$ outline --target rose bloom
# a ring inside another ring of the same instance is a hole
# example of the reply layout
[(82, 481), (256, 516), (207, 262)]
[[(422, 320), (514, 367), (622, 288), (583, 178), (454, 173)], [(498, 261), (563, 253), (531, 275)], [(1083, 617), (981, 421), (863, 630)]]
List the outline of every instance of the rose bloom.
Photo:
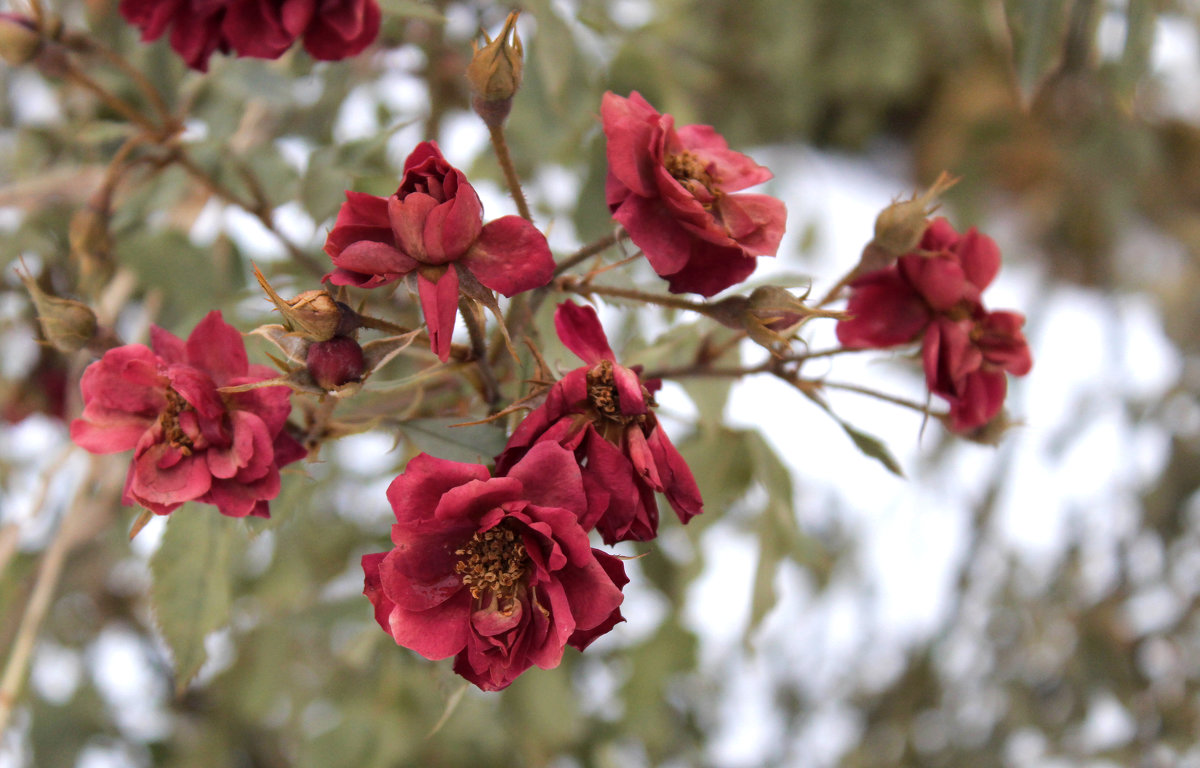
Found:
[(157, 40), (170, 27), (170, 44), (191, 68), (206, 72), (210, 55), (217, 50), (242, 56), (271, 59), (279, 58), (299, 37), (310, 55), (319, 60), (338, 60), (358, 54), (376, 38), (382, 16), (376, 0), (121, 0), (119, 10), (125, 19), (141, 29), (143, 41)]
[(82, 417), (71, 422), (72, 441), (92, 453), (105, 454), (135, 449), (124, 489), (124, 503), (137, 503), (157, 514), (168, 514), (188, 500), (214, 504), (223, 515), (269, 517), (269, 503), (280, 491), (280, 467), (305, 457), (305, 449), (284, 430), (290, 410), (290, 390), (285, 387), (266, 387), (228, 394), (217, 390), (275, 377), (267, 366), (249, 365), (241, 334), (213, 310), (196, 327), (186, 342), (158, 327), (151, 328), (152, 349), (136, 343), (111, 349), (84, 371), (81, 384), (84, 407)]
[(396, 193), (387, 198), (349, 191), (324, 247), (336, 269), (326, 277), (334, 284), (373, 288), (414, 273), (421, 303), (433, 350), (443, 362), (448, 359), (461, 284), (470, 296), (480, 285), (509, 296), (546, 285), (553, 275), (554, 261), (545, 238), (533, 225), (518, 216), (505, 216), (483, 225), (481, 201), (463, 173), (447, 163), (434, 142), (422, 142), (406, 159), (402, 181)]
[(609, 92), (604, 95), (601, 110), (609, 170), (606, 185), (606, 201), (612, 213), (673, 293), (694, 292), (707, 297), (744, 280), (754, 271), (758, 255), (775, 256), (785, 227), (786, 211), (783, 202), (762, 194), (731, 194), (770, 179), (773, 173), (742, 154), (729, 150), (725, 139), (709, 126), (691, 125), (675, 128), (671, 115), (660, 115), (636, 90), (627, 99)]
[(373, 604), (376, 621), (400, 644), (434, 660), (455, 656), (454, 671), (484, 690), (502, 690), (531, 665), (546, 669), (559, 665), (566, 644), (581, 650), (620, 621), (621, 588), (628, 582), (620, 559), (591, 548), (587, 533), (577, 522), (587, 504), (579, 471), (571, 453), (552, 443), (534, 448), (504, 476), (491, 477), (485, 466), (447, 461), (420, 453), (390, 485), (387, 495), (397, 518), (391, 532), (392, 550), (364, 556), (365, 593)]
[(982, 305), (982, 294), (1000, 269), (1000, 252), (993, 240), (972, 228), (960, 236), (943, 217), (930, 222), (916, 252), (904, 255), (887, 268), (865, 274), (852, 282), (847, 311), (851, 318), (839, 321), (836, 332), (840, 343), (849, 348), (889, 348), (921, 340), (926, 383), (931, 392), (946, 399), (950, 405), (949, 426), (953, 432), (968, 432), (987, 423), (1000, 412), (1008, 388), (1005, 374), (1026, 375), (1033, 363), (1021, 329), (1025, 318), (1016, 312), (988, 312)]
[(596, 528), (607, 544), (627, 540), (646, 541), (656, 536), (659, 517), (655, 492), (663, 493), (681, 521), (685, 523), (704, 509), (692, 472), (660, 426), (652, 409), (652, 394), (661, 384), (656, 380), (642, 382), (638, 372), (617, 363), (594, 309), (565, 302), (556, 309), (555, 324), (559, 337), (566, 346), (587, 364), (570, 372), (548, 389), (544, 404), (524, 417), (495, 463), (501, 472), (537, 446), (549, 442), (570, 449), (581, 466), (587, 498), (587, 514), (580, 519), (585, 528)]
[(1018, 376), (1026, 375), (1032, 367), (1032, 357), (1021, 329), (1024, 322), (1023, 314), (1008, 311), (981, 312), (972, 317), (957, 321), (941, 317), (929, 326), (923, 342), (923, 361), (927, 384), (931, 392), (947, 400), (950, 407), (948, 425), (955, 433), (968, 433), (987, 424), (1000, 413), (1007, 393), (1007, 373)]

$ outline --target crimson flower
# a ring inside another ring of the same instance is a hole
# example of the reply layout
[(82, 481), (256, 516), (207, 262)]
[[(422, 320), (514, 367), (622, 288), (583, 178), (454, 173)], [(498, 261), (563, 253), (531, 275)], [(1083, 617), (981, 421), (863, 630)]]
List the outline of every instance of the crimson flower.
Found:
[(170, 44), (191, 68), (206, 72), (209, 56), (216, 51), (257, 58), (276, 59), (300, 37), (310, 55), (319, 60), (338, 60), (358, 54), (377, 37), (381, 16), (377, 0), (121, 0), (119, 10), (126, 20), (140, 28), (145, 41), (157, 40), (170, 27)]
[(417, 455), (393, 482), (386, 493), (396, 515), (390, 551), (364, 555), (365, 593), (373, 604), (377, 623), (400, 644), (434, 660), (455, 656), (454, 671), (484, 690), (501, 690), (532, 665), (545, 669), (559, 665), (566, 644), (581, 650), (621, 621), (622, 588), (628, 581), (620, 559), (590, 547), (588, 535), (577, 520), (587, 505), (579, 470), (570, 452), (552, 444), (534, 448), (504, 476), (491, 477), (485, 467)]
[(152, 349), (136, 343), (114, 348), (85, 370), (81, 383), (84, 406), (82, 417), (73, 421), (70, 430), (73, 442), (92, 453), (105, 454), (134, 449), (134, 456), (127, 475), (123, 502), (140, 504), (156, 514), (168, 514), (188, 500), (214, 504), (223, 515), (269, 517), (269, 503), (280, 491), (280, 467), (304, 457), (306, 450), (284, 429), (291, 407), (287, 387), (264, 387), (236, 393), (220, 393), (219, 389), (270, 379), (276, 374), (264, 365), (249, 365), (241, 334), (213, 310), (196, 327), (186, 342), (158, 327), (151, 328)]
[(851, 317), (837, 324), (838, 341), (849, 348), (889, 348), (921, 340), (926, 383), (931, 392), (949, 401), (949, 427), (956, 432), (968, 432), (987, 423), (999, 413), (1007, 392), (1006, 374), (1025, 375), (1033, 365), (1029, 349), (1021, 330), (1025, 317), (1015, 312), (987, 312), (982, 303), (982, 294), (1000, 269), (1000, 252), (993, 240), (972, 228), (960, 236), (943, 217), (930, 222), (916, 251), (900, 257), (893, 265), (861, 276), (851, 283), (852, 292), (846, 310)]
[(498, 472), (512, 466), (535, 447), (547, 441), (570, 449), (581, 467), (587, 498), (587, 513), (579, 520), (586, 529), (596, 528), (607, 544), (628, 540), (645, 541), (657, 536), (658, 512), (655, 492), (664, 493), (682, 523), (703, 512), (702, 500), (692, 472), (660, 426), (650, 406), (655, 405), (651, 394), (661, 386), (658, 380), (642, 382), (638, 371), (617, 364), (594, 308), (565, 302), (556, 309), (555, 324), (561, 341), (588, 364), (565, 375), (548, 390), (544, 404), (526, 416), (496, 460)]
[(627, 99), (609, 92), (604, 95), (601, 110), (609, 170), (606, 185), (606, 200), (614, 219), (623, 226), (659, 276), (668, 280), (670, 292), (694, 292), (708, 297), (743, 280), (754, 271), (758, 255), (775, 256), (785, 228), (786, 211), (783, 202), (762, 194), (730, 194), (771, 179), (772, 173), (744, 155), (730, 150), (724, 138), (708, 125), (689, 125), (675, 128), (672, 116), (659, 114), (636, 90)]
[(387, 198), (349, 191), (324, 247), (336, 269), (326, 277), (334, 284), (373, 288), (414, 273), (433, 351), (444, 361), (449, 357), (452, 331), (457, 314), (460, 284), (469, 289), (479, 284), (508, 296), (546, 285), (553, 275), (554, 262), (545, 238), (532, 224), (517, 216), (505, 216), (483, 225), (481, 202), (463, 173), (446, 162), (435, 142), (421, 142), (406, 159), (402, 181), (396, 193)]

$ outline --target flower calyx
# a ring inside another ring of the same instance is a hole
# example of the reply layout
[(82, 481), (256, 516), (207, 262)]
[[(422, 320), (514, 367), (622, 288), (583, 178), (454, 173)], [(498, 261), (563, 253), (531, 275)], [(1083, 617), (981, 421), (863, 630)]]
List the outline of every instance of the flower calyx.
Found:
[(919, 245), (928, 225), (928, 218), (939, 206), (938, 197), (955, 185), (959, 179), (943, 171), (928, 189), (920, 193), (914, 193), (908, 200), (896, 200), (882, 211), (876, 219), (873, 238), (864, 251), (859, 271), (870, 271), (883, 268), (901, 256), (911, 252)]
[(254, 269), (256, 278), (268, 297), (283, 316), (283, 326), (289, 331), (311, 341), (327, 341), (337, 336), (350, 336), (361, 324), (361, 320), (357, 313), (345, 304), (337, 300), (325, 289), (304, 291), (290, 300), (282, 298), (271, 286), (256, 265)]

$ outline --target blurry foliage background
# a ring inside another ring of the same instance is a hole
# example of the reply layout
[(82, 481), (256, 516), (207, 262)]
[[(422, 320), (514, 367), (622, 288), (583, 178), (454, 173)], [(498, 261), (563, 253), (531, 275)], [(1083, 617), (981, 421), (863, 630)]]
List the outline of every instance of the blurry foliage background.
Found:
[[(1142, 467), (1134, 482), (1095, 477), (1100, 497), (1081, 497), (1108, 525), (1079, 510), (1053, 556), (1027, 559), (993, 515), (1031, 444), (1019, 429), (1000, 450), (950, 443), (931, 425), (897, 495), (940, 481), (965, 461), (984, 467), (978, 489), (949, 503), (962, 537), (948, 576), (951, 597), (932, 625), (899, 639), (836, 608), (872, 600), (856, 525), (876, 511), (853, 509), (833, 479), (808, 476), (800, 488), (775, 446), (758, 433), (723, 421), (728, 385), (685, 381), (697, 417), (676, 422), (672, 434), (700, 480), (708, 512), (684, 529), (670, 518), (648, 557), (632, 562), (626, 625), (553, 672), (530, 671), (500, 695), (464, 694), (448, 663), (430, 663), (395, 645), (372, 623), (357, 558), (386, 547), (389, 513), (381, 493), (407, 457), (420, 449), (458, 458), (495, 452), (496, 430), (445, 438), (462, 392), (450, 389), (422, 407), (444, 420), (403, 421), (323, 449), (322, 461), (288, 477), (270, 521), (224, 519), (211, 510), (183, 508), (131, 545), (125, 539), (134, 511), (110, 503), (126, 459), (118, 455), (84, 478), (78, 456), (52, 463), (66, 430), (40, 417), (1, 427), (0, 649), (10, 648), (42, 554), (77, 484), (101, 501), (69, 557), (12, 730), (0, 746), (0, 765), (85, 766), (834, 765), (856, 766), (1200, 765), (1200, 506), (1200, 380), (1200, 123), (1153, 61), (1156, 46), (1198, 38), (1195, 3), (1128, 0), (532, 0), (522, 3), (528, 74), (508, 127), (514, 157), (560, 254), (610, 231), (602, 198), (604, 156), (597, 115), (602, 92), (638, 90), (679, 123), (712, 123), (737, 147), (822, 153), (866, 164), (898, 161), (912, 175), (896, 195), (946, 169), (963, 179), (947, 199), (957, 224), (999, 222), (1008, 268), (1025, 274), (1031, 339), (1045, 337), (1043, 305), (1064, 291), (1091, 303), (1057, 334), (1100, 334), (1115, 377), (1071, 394), (1039, 461), (1053, 468), (1114, 407), (1126, 443), (1114, 463)], [(124, 54), (189, 116), (186, 139), (192, 160), (243, 199), (262, 198), (275, 222), (321, 268), (320, 244), (346, 188), (390, 195), (405, 155), (420, 138), (438, 138), (454, 159), (474, 155), (467, 174), (498, 201), (498, 168), (481, 143), (464, 150), (468, 42), (481, 26), (495, 31), (508, 5), (386, 0), (380, 41), (356, 60), (318, 65), (296, 50), (273, 62), (215, 57), (207, 77), (187, 71), (164, 43), (141, 45), (108, 0), (64, 0), (54, 10)], [(4, 405), (32, 406), (29, 382), (66, 364), (33, 346), (30, 310), (12, 270), (20, 255), (61, 291), (79, 281), (66, 233), (126, 133), (122, 120), (87, 93), (27, 68), (0, 68), (0, 291)], [(286, 296), (316, 282), (252, 216), (218, 200), (177, 166), (147, 165), (119, 186), (112, 225), (116, 261), (134, 277), (118, 325), (131, 338), (151, 320), (182, 335), (212, 307), (245, 330), (271, 317), (248, 276), (252, 256)], [(1146, 304), (1178, 361), (1163, 392), (1120, 386), (1126, 354), (1119, 319), (1131, 296)], [(663, 366), (687, 360), (701, 332), (688, 318), (646, 314), (610, 330), (636, 359)], [(792, 215), (784, 270), (812, 272), (806, 249), (827, 225)], [(744, 643), (712, 649), (691, 613), (745, 617)], [(728, 548), (750, 553), (744, 589), (708, 590)], [(874, 484), (883, 473), (841, 439), (827, 447)], [(90, 74), (134, 103), (142, 97), (120, 73), (99, 65)], [(799, 396), (778, 402), (801, 424), (827, 419)], [(810, 619), (825, 623), (849, 653), (825, 654)], [(30, 506), (43, 466), (58, 472), (35, 516)], [(76, 413), (79, 361), (70, 362), (67, 413)], [(916, 420), (887, 440), (917, 448)], [(201, 675), (177, 694), (174, 662)], [(261, 190), (246, 187), (243, 163), (261, 180)], [(555, 177), (579, 196), (554, 195)]]

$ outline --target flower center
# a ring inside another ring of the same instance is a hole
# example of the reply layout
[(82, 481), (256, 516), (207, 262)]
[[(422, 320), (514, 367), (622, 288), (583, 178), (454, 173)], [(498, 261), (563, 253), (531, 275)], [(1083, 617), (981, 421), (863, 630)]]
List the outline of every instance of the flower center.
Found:
[(698, 183), (709, 193), (713, 195), (718, 194), (714, 188), (716, 181), (707, 171), (705, 163), (688, 151), (684, 150), (678, 154), (666, 156), (664, 163), (666, 168), (671, 176), (680, 182), (680, 184), (694, 193), (695, 191), (693, 184)]
[(508, 601), (508, 606), (501, 611), (506, 614), (511, 613), (521, 578), (525, 574), (529, 561), (521, 538), (503, 522), (489, 530), (475, 533), (470, 541), (454, 552), (461, 558), (454, 568), (471, 592), (473, 598), (479, 599), (488, 591), (492, 592), (498, 600)]
[(166, 390), (167, 408), (162, 413), (159, 420), (165, 437), (170, 445), (180, 450), (185, 456), (190, 455), (194, 446), (192, 441), (180, 426), (178, 419), (180, 413), (195, 410), (175, 389), (168, 386)]
[[(595, 410), (603, 419), (622, 425), (644, 421), (645, 414), (626, 415), (620, 410), (619, 395), (616, 389), (612, 361), (602, 360), (587, 373), (588, 398)], [(649, 405), (654, 405), (648, 391), (642, 386), (642, 394), (644, 402)]]

